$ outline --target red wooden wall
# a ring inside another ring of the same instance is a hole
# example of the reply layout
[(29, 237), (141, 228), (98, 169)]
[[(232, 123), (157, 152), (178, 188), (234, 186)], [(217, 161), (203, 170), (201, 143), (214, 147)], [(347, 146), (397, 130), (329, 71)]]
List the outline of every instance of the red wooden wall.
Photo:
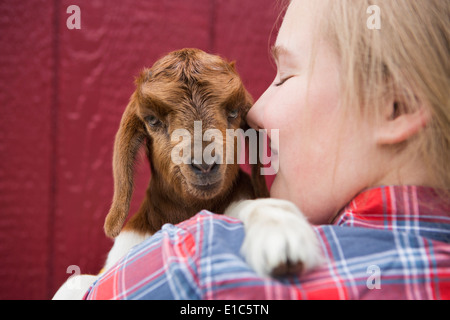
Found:
[[(143, 66), (151, 66), (156, 59), (167, 52), (184, 47), (196, 47), (237, 61), (237, 66), (249, 91), (257, 98), (272, 80), (274, 69), (268, 56), (269, 41), (279, 10), (275, 0), (48, 0), (1, 0), (0, 8), (0, 299), (46, 299), (51, 297), (69, 275), (65, 272), (69, 265), (78, 265), (83, 273), (97, 273), (112, 242), (103, 235), (102, 225), (112, 199), (113, 187), (111, 162), (113, 141), (123, 111), (134, 88), (133, 78)], [(150, 176), (145, 162), (138, 170), (132, 210), (136, 210), (142, 198)], [(66, 25), (68, 5), (77, 4), (81, 10), (81, 30), (69, 30)]]

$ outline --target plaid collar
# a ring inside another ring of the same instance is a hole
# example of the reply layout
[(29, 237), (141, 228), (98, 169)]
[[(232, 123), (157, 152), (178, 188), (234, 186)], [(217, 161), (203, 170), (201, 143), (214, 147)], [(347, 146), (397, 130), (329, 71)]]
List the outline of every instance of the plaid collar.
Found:
[(340, 226), (362, 227), (376, 229), (404, 232), (426, 237), (445, 242), (450, 243), (450, 201), (443, 201), (443, 192), (432, 188), (417, 186), (383, 186), (364, 191), (354, 198), (344, 209), (335, 220), (334, 224)]

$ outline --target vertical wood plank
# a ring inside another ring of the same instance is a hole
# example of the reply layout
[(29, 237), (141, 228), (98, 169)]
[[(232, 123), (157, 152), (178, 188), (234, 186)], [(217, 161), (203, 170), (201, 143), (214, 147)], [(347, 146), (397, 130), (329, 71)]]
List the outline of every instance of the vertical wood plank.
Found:
[(49, 238), (49, 215), (51, 203), (51, 110), (53, 102), (53, 22), (51, 18), (53, 14), (52, 2), (34, 0), (30, 1), (0, 1), (0, 164), (0, 299), (35, 299), (44, 298), (47, 294), (49, 254), (48, 250)]
[[(276, 70), (275, 64), (270, 60), (270, 48), (276, 39), (276, 23), (280, 10), (280, 6), (276, 1), (270, 0), (247, 1), (233, 0), (215, 0), (215, 6), (214, 45), (214, 50), (230, 60), (235, 60), (237, 69), (241, 76), (246, 87), (256, 101), (259, 97), (267, 88), (270, 84), (275, 76)], [(273, 181), (274, 176), (265, 176), (269, 189)], [(249, 171), (248, 165), (243, 167)]]
[(214, 33), (215, 33), (214, 50), (229, 59), (238, 61), (236, 65), (247, 88), (256, 100), (262, 94), (272, 81), (276, 73), (276, 68), (274, 64), (270, 59), (270, 48), (276, 38), (276, 34), (275, 23), (279, 14), (279, 6), (276, 1), (270, 0), (247, 1), (233, 0), (216, 0), (216, 7)]

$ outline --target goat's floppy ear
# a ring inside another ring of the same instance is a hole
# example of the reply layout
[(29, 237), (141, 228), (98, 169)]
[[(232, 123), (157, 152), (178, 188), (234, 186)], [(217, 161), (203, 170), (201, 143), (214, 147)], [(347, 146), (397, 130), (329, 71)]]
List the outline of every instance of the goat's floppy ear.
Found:
[(137, 152), (145, 139), (145, 129), (144, 125), (137, 114), (138, 104), (136, 93), (134, 93), (122, 117), (119, 129), (115, 138), (113, 158), (114, 192), (113, 200), (111, 208), (105, 220), (104, 229), (106, 235), (112, 238), (116, 237), (120, 232), (128, 214), (133, 188), (134, 165)]

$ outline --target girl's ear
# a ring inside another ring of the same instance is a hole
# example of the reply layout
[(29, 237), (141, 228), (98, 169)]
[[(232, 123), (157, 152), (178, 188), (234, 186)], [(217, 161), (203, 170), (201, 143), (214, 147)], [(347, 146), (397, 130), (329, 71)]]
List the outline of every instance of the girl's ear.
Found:
[(380, 145), (392, 145), (401, 143), (406, 141), (415, 135), (425, 127), (429, 122), (431, 117), (428, 108), (422, 105), (419, 109), (411, 110), (405, 104), (395, 101), (390, 101), (386, 106), (380, 123), (377, 124), (375, 135), (376, 143)]

